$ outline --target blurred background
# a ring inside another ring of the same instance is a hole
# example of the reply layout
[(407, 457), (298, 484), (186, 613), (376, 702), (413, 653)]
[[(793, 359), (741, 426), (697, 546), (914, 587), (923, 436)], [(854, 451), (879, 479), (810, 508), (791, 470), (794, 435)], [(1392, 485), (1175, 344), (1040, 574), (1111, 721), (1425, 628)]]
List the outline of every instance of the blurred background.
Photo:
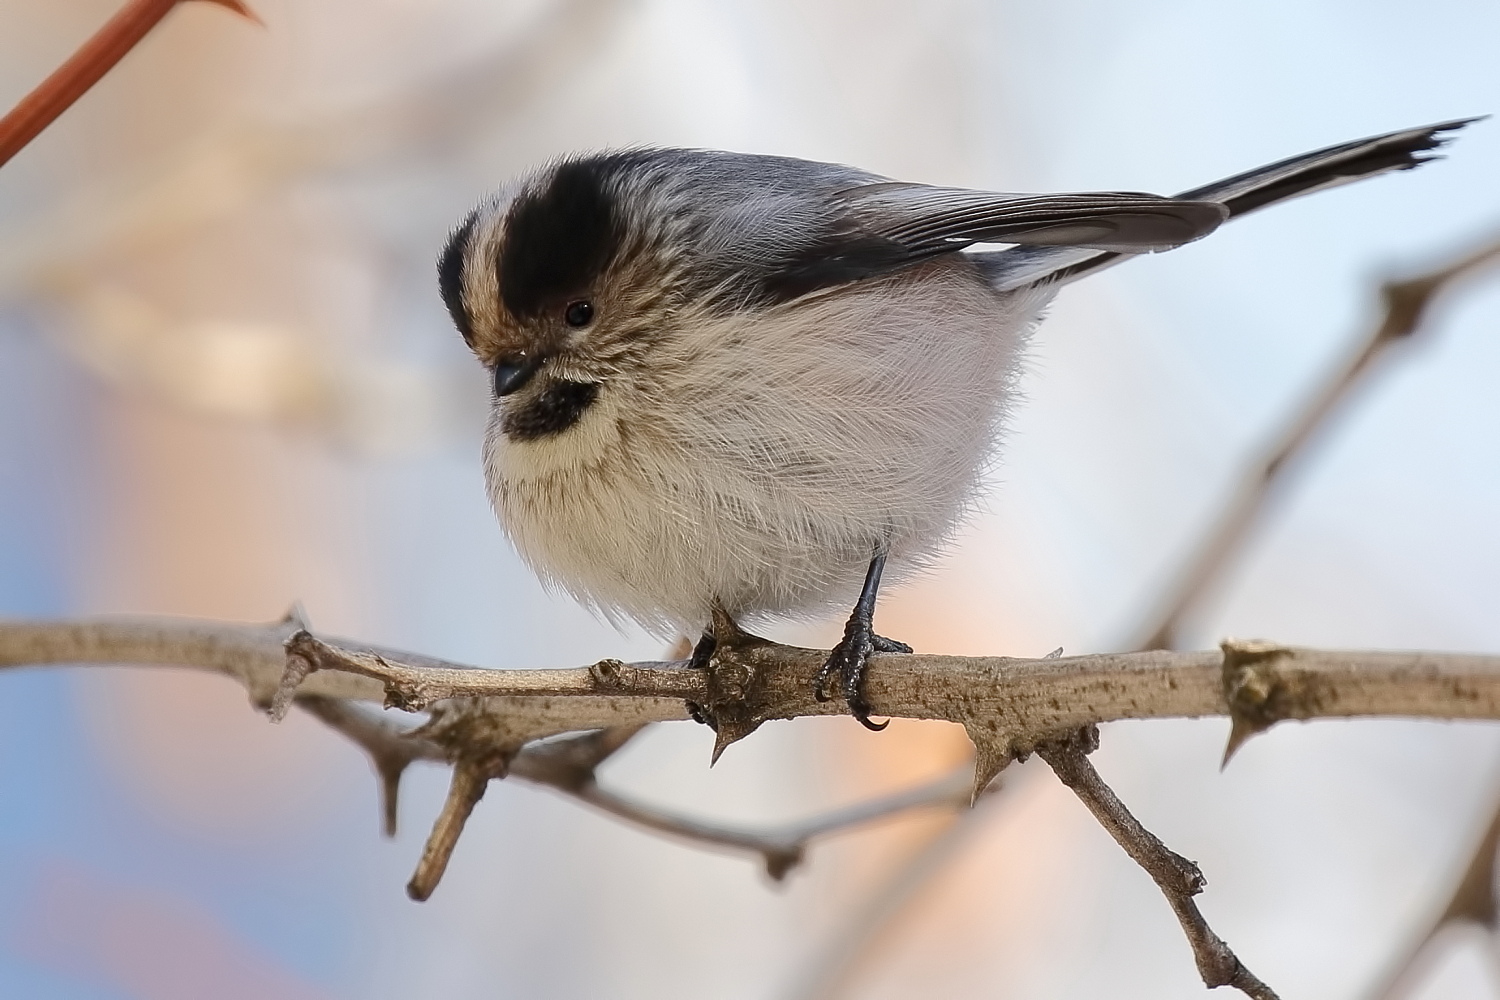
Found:
[[(0, 177), (0, 616), (153, 613), (266, 621), (300, 598), (317, 629), (494, 667), (565, 666), (662, 652), (542, 590), (510, 549), (487, 509), (477, 460), (488, 382), (450, 327), (435, 289), (433, 259), (455, 220), (502, 179), (563, 150), (644, 143), (708, 146), (848, 162), (902, 179), (1009, 190), (1180, 190), (1284, 156), (1391, 129), (1500, 110), (1500, 6), (1482, 1), (1276, 0), (1253, 4), (830, 0), (252, 0), (263, 30), (208, 4), (185, 4)], [(929, 811), (818, 844), (785, 885), (772, 885), (756, 864), (641, 833), (538, 788), (503, 782), (483, 800), (433, 901), (411, 904), (402, 890), (447, 783), (437, 768), (408, 777), (397, 840), (378, 837), (375, 785), (357, 751), (304, 715), (271, 726), (230, 682), (176, 670), (14, 671), (0, 680), (0, 996), (93, 1000), (637, 997), (1196, 997), (1202, 994), (1185, 942), (1157, 891), (1046, 771), (1027, 764), (962, 828)], [(1254, 456), (1374, 319), (1377, 282), (1439, 262), (1500, 232), (1500, 124), (1466, 131), (1445, 162), (1277, 207), (1173, 254), (1136, 261), (1064, 291), (1033, 342), (1024, 393), (987, 505), (938, 572), (883, 601), (880, 630), (932, 652), (1034, 655), (1128, 646)], [(1442, 902), (1500, 797), (1500, 728), (1371, 720), (1280, 725), (1219, 772), (1226, 720), (1108, 725), (1096, 764), (1143, 820), (1210, 877), (1202, 909), (1250, 967), (1287, 997), (1361, 998)], [(1336, 646), (1500, 651), (1500, 280), (1456, 295), (1336, 421), (1189, 630), (1192, 646), (1230, 634)], [(945, 772), (968, 752), (956, 727), (898, 722), (880, 736), (835, 718), (769, 725), (709, 770), (706, 728), (659, 725), (609, 764), (602, 779), (656, 803), (745, 823), (802, 817)], [(0, 0), (0, 106), (12, 105), (117, 8), (115, 0)], [(1476, 933), (1442, 951), (1416, 996), (1500, 997), (1492, 942)], [(882, 884), (938, 835), (943, 862), (872, 934), (859, 931)], [(782, 630), (781, 638), (828, 643), (828, 625)]]

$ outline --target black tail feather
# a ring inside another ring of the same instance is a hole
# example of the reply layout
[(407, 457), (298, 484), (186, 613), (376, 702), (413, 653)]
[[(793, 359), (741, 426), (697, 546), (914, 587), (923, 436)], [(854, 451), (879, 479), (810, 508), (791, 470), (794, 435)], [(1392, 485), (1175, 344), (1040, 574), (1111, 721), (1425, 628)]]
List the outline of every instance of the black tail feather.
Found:
[[(1489, 116), (1480, 116), (1409, 129), (1337, 145), (1277, 162), (1176, 195), (1178, 199), (1217, 202), (1228, 207), (1231, 218), (1296, 197), (1389, 172), (1412, 169), (1438, 157), (1435, 152), (1453, 138), (1451, 133)], [(1105, 268), (1135, 254), (1093, 251), (1074, 247), (1018, 247), (976, 256), (997, 289), (1004, 290), (1043, 283), (1061, 284)]]
[(1406, 130), (1346, 143), (1281, 161), (1180, 194), (1178, 198), (1220, 202), (1228, 207), (1232, 218), (1265, 206), (1305, 194), (1397, 170), (1409, 170), (1438, 157), (1434, 152), (1452, 139), (1451, 133), (1483, 118), (1475, 117)]

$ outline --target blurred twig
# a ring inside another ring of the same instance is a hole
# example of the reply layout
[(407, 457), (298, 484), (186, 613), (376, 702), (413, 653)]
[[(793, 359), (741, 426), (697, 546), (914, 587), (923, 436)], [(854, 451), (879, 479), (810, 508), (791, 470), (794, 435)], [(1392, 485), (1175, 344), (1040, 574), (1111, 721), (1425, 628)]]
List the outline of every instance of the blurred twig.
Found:
[(1185, 621), (1211, 593), (1245, 543), (1246, 537), (1265, 509), (1276, 488), (1349, 396), (1366, 382), (1375, 368), (1374, 364), (1392, 346), (1418, 333), (1431, 307), (1443, 295), (1487, 267), (1500, 262), (1500, 241), (1490, 243), (1430, 272), (1406, 280), (1386, 282), (1381, 288), (1382, 316), (1359, 350), (1314, 393), (1292, 418), (1279, 440), (1253, 468), (1231, 497), (1217, 523), (1178, 578), (1155, 621), (1136, 648), (1163, 649), (1177, 648)]
[[(832, 1000), (845, 994), (881, 932), (891, 925), (894, 920), (957, 855), (991, 811), (982, 800), (972, 808), (958, 813), (895, 866), (876, 888), (852, 908), (852, 919), (829, 941), (820, 947), (785, 995), (788, 1000)], [(987, 799), (998, 791), (998, 786), (991, 786)]]
[[(0, 165), (4, 165), (95, 84), (147, 35), (177, 4), (180, 0), (131, 0), (54, 72), (17, 104), (0, 122)], [(255, 21), (255, 15), (239, 0), (207, 0)]]
[(778, 881), (803, 861), (808, 843), (826, 835), (866, 825), (901, 814), (934, 807), (963, 811), (970, 801), (971, 769), (967, 764), (942, 777), (890, 795), (872, 799), (802, 821), (771, 827), (738, 827), (703, 821), (642, 804), (591, 783), (575, 792), (579, 798), (615, 816), (667, 835), (704, 844), (754, 852), (762, 856), (768, 876)]
[[(1463, 873), (1439, 916), (1415, 939), (1392, 965), (1382, 981), (1368, 995), (1371, 1000), (1397, 1000), (1412, 993), (1425, 968), (1424, 957), (1431, 951), (1443, 932), (1457, 925), (1468, 923), (1482, 928), (1493, 934), (1500, 929), (1500, 914), (1496, 898), (1496, 870), (1497, 852), (1500, 848), (1500, 804), (1496, 805), (1486, 829), (1473, 850)], [(1493, 947), (1492, 938), (1487, 942)]]
[[(506, 775), (551, 788), (637, 826), (706, 847), (724, 848), (760, 855), (769, 876), (779, 881), (803, 861), (807, 846), (815, 839), (863, 826), (902, 813), (933, 807), (958, 809), (968, 804), (971, 775), (966, 765), (938, 779), (889, 795), (800, 821), (769, 827), (740, 826), (701, 819), (657, 807), (599, 785), (596, 774), (600, 765), (643, 729), (640, 725), (614, 727), (532, 743), (522, 748), (509, 763)], [(299, 699), (297, 704), (364, 749), (380, 780), (383, 828), (388, 837), (396, 832), (399, 781), (406, 767), (418, 760), (447, 762), (446, 748), (424, 737), (421, 728), (404, 727), (362, 705), (347, 700), (314, 696)], [(459, 795), (471, 806), (477, 799), (475, 782), (459, 782)], [(429, 872), (421, 884), (430, 893), (430, 881), (442, 871)]]

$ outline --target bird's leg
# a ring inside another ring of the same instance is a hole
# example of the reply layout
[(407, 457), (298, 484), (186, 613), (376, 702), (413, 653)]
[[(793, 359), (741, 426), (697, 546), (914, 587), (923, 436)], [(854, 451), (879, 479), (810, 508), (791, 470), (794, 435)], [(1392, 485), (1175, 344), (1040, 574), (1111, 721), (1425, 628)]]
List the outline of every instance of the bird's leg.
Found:
[(867, 728), (877, 731), (884, 729), (889, 722), (873, 723), (869, 717), (870, 707), (864, 697), (863, 686), (869, 656), (875, 652), (913, 652), (909, 645), (876, 635), (873, 630), (873, 612), (886, 556), (879, 553), (871, 561), (860, 597), (846, 625), (843, 638), (835, 647), (814, 681), (814, 695), (820, 701), (829, 700), (829, 682), (837, 673), (842, 693), (853, 715)]

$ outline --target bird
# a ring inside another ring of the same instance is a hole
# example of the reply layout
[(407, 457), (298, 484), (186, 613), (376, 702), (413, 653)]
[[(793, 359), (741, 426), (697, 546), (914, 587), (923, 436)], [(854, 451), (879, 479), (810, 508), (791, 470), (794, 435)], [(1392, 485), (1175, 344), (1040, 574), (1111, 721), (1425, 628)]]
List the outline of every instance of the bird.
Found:
[(1315, 191), (1420, 165), (1474, 117), (1387, 133), (1306, 153), (1169, 197), (1136, 192), (1008, 193), (906, 183), (848, 166), (778, 156), (695, 149), (640, 147), (562, 156), (500, 187), (455, 227), (438, 257), (439, 292), (456, 328), (492, 380), (491, 410), (483, 444), (483, 471), (492, 507), (519, 554), (540, 577), (616, 624), (631, 620), (657, 634), (700, 635), (691, 662), (706, 667), (714, 652), (713, 616), (720, 613), (736, 623), (809, 618), (853, 605), (844, 632), (811, 684), (820, 701), (840, 694), (854, 718), (876, 730), (863, 682), (871, 655), (912, 649), (873, 631), (881, 579), (897, 584), (931, 567), (975, 507), (1016, 393), (1028, 337), (1059, 288), (1134, 256), (1168, 250), (1207, 236), (1229, 219)]

